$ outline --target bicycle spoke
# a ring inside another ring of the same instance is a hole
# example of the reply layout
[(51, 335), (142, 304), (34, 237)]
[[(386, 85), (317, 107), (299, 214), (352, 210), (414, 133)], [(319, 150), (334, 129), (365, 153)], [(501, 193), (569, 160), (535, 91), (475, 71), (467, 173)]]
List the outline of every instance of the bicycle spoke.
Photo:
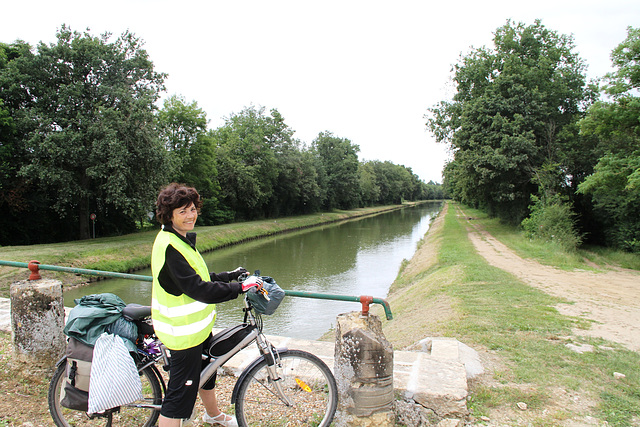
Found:
[[(333, 416), (337, 402), (337, 389), (332, 375), (328, 368), (316, 357), (305, 352), (292, 350), (280, 353), (281, 365), (277, 370), (279, 377), (278, 384), (281, 390), (277, 390), (275, 382), (268, 379), (266, 362), (256, 365), (240, 385), (236, 403), (236, 415), (240, 424), (250, 426), (259, 425), (280, 426), (328, 426)], [(286, 400), (293, 404), (287, 405)]]

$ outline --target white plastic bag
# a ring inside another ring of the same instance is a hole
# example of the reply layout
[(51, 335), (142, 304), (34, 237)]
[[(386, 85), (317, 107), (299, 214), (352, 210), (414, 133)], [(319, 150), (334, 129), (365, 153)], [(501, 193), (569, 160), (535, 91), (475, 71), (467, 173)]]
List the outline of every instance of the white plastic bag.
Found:
[(130, 403), (143, 398), (141, 380), (134, 362), (121, 337), (111, 334), (103, 333), (95, 343), (91, 368), (88, 407), (88, 413), (95, 413), (103, 412), (108, 409)]

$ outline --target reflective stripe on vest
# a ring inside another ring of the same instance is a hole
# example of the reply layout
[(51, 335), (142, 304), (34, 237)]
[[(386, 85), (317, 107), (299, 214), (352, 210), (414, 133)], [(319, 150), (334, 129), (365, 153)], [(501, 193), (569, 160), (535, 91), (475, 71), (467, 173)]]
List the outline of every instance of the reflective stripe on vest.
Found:
[(158, 281), (158, 276), (165, 263), (166, 248), (170, 245), (180, 252), (195, 271), (205, 282), (210, 280), (209, 272), (205, 262), (198, 251), (194, 249), (172, 232), (160, 231), (157, 236), (153, 246), (151, 263), (153, 279), (152, 296), (152, 316), (154, 329), (159, 339), (170, 349), (179, 350), (189, 348), (199, 344), (211, 333), (216, 317), (215, 305), (197, 301), (184, 294), (177, 296), (167, 293)]
[[(158, 336), (165, 334), (173, 337), (188, 336), (195, 330), (202, 328), (206, 328), (210, 331), (216, 316), (216, 312), (214, 310), (208, 317), (198, 322), (181, 326), (172, 325), (161, 321), (156, 318), (153, 319), (153, 326), (155, 331)], [(211, 327), (209, 327), (210, 323)], [(164, 340), (160, 339), (164, 342)], [(196, 343), (195, 345), (200, 343)]]

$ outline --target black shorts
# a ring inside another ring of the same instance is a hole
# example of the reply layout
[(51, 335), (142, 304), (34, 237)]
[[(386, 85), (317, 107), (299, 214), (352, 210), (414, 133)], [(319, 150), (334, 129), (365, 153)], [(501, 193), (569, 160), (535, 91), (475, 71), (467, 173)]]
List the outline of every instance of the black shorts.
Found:
[[(202, 360), (202, 352), (204, 347), (208, 345), (211, 334), (204, 342), (197, 346), (183, 350), (170, 350), (171, 357), (170, 361), (169, 380), (167, 386), (166, 394), (161, 409), (161, 414), (168, 418), (182, 419), (190, 417), (197, 398), (201, 371), (208, 364), (208, 360)], [(216, 376), (215, 372), (202, 388), (208, 390), (215, 388)]]

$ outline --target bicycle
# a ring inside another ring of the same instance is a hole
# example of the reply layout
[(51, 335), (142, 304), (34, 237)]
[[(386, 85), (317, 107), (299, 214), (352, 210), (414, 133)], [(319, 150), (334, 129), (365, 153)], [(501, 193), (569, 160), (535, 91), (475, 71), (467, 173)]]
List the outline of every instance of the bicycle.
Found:
[[(338, 396), (336, 381), (330, 369), (320, 358), (306, 351), (290, 349), (276, 349), (264, 335), (262, 317), (250, 301), (247, 293), (244, 297), (244, 319), (241, 324), (227, 328), (214, 335), (209, 348), (203, 353), (203, 360), (209, 360), (200, 377), (200, 388), (229, 359), (255, 341), (261, 355), (245, 368), (236, 381), (231, 398), (239, 426), (285, 425), (330, 426), (337, 408)], [(63, 407), (60, 402), (64, 396), (67, 371), (66, 356), (59, 361), (49, 386), (48, 401), (51, 416), (58, 427), (105, 425), (103, 426), (154, 426), (159, 416), (166, 385), (158, 365), (167, 370), (170, 362), (170, 352), (156, 337), (151, 324), (151, 307), (131, 303), (123, 309), (123, 316), (137, 324), (139, 332), (137, 351), (134, 357), (142, 383), (143, 400), (111, 409), (99, 414), (91, 414)]]

